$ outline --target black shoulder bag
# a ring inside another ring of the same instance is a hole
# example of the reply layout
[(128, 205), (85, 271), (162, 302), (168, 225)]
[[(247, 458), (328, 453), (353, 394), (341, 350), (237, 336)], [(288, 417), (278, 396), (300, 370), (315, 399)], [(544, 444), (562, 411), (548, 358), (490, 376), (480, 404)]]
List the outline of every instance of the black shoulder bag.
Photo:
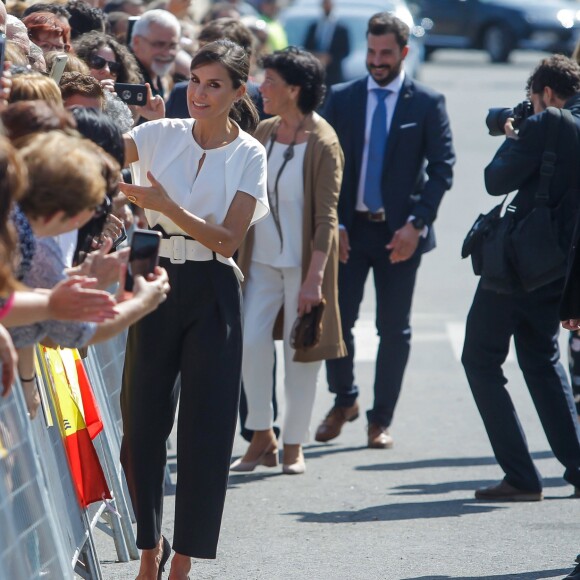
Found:
[(573, 123), (571, 112), (550, 106), (547, 110), (548, 118), (547, 137), (540, 170), (540, 181), (534, 200), (534, 206), (530, 213), (516, 223), (510, 236), (511, 247), (514, 266), (523, 289), (528, 293), (563, 277), (566, 273), (567, 257), (566, 251), (561, 247), (555, 210), (549, 205), (550, 195), (550, 184), (555, 171), (555, 165), (557, 160), (556, 149), (559, 134), (563, 123)]
[(549, 117), (546, 141), (540, 169), (540, 182), (535, 197), (533, 210), (518, 222), (514, 220), (515, 206), (508, 205), (505, 214), (501, 215), (507, 197), (487, 214), (480, 215), (468, 233), (462, 248), (462, 258), (471, 255), (474, 274), (482, 276), (482, 288), (503, 293), (511, 293), (520, 288), (527, 292), (532, 291), (564, 276), (566, 269), (566, 255), (559, 244), (558, 227), (551, 208), (548, 204), (550, 183), (554, 173), (557, 157), (555, 151), (562, 121), (574, 123), (568, 111), (551, 107), (547, 109)]

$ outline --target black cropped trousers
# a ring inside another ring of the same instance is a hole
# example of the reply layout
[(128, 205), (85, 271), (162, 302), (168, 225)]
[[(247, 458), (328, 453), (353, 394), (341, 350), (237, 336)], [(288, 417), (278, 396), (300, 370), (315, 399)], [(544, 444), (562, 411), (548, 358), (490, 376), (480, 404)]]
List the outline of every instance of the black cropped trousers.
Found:
[[(176, 552), (198, 558), (215, 558), (226, 492), (240, 393), (242, 345), (241, 296), (239, 283), (232, 268), (215, 260), (204, 262), (188, 261), (183, 264), (173, 264), (163, 257), (159, 264), (168, 270), (171, 287), (167, 300), (155, 311), (129, 329), (121, 395), (123, 426), (121, 457), (137, 521), (137, 546), (141, 549), (152, 549), (159, 543), (161, 532), (167, 440), (173, 427), (178, 399), (179, 409), (177, 432), (177, 476), (173, 546)], [(181, 373), (181, 393), (175, 385), (177, 374)]]

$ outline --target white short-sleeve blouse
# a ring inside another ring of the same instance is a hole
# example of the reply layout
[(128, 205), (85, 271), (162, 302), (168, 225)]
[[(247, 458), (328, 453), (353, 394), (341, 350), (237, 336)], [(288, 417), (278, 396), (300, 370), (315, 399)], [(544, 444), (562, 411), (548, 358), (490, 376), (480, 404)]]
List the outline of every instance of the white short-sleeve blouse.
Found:
[[(147, 170), (161, 183), (171, 198), (184, 209), (214, 225), (223, 223), (231, 203), (239, 190), (256, 198), (257, 202), (251, 224), (256, 223), (269, 213), (266, 186), (266, 153), (262, 144), (238, 127), (240, 135), (230, 143), (219, 148), (204, 150), (193, 138), (194, 119), (162, 119), (157, 121), (147, 122), (132, 129), (129, 133), (138, 150), (139, 160), (130, 166), (134, 185), (150, 186), (147, 176)], [(150, 227), (160, 225), (168, 234), (179, 235), (186, 234), (178, 226), (161, 213), (146, 209), (145, 213)], [(198, 174), (199, 163), (205, 153), (205, 159)]]

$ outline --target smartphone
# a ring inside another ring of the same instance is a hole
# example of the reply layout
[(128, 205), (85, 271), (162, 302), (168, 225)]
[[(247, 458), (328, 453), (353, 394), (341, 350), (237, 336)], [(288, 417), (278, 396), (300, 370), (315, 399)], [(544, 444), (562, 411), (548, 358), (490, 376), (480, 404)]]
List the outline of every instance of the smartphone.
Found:
[(52, 67), (50, 72), (50, 76), (58, 85), (60, 81), (68, 60), (68, 55), (63, 53), (56, 55), (54, 59)]
[(6, 35), (4, 33), (0, 33), (0, 74), (2, 74), (4, 70), (5, 54), (6, 39)]
[(113, 242), (112, 249), (114, 250), (118, 248), (120, 244), (126, 240), (127, 238), (125, 227), (123, 225), (121, 233)]
[(160, 242), (162, 237), (160, 232), (148, 230), (140, 230), (138, 229), (133, 232), (125, 286), (125, 291), (132, 293), (134, 277), (138, 275), (146, 277), (148, 274), (153, 273), (158, 263), (158, 257)]
[(142, 106), (146, 104), (147, 100), (147, 87), (143, 84), (114, 83), (115, 93), (128, 105), (138, 105)]
[(131, 45), (131, 40), (135, 23), (139, 20), (140, 16), (130, 16), (128, 19), (127, 24), (126, 45), (129, 46)]

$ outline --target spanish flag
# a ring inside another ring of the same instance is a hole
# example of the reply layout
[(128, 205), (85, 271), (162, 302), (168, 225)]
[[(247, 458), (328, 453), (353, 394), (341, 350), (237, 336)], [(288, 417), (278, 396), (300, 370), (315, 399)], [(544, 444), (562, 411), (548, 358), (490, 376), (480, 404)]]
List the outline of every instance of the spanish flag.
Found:
[(111, 496), (105, 477), (92, 441), (103, 428), (94, 396), (83, 364), (76, 350), (66, 349), (53, 349), (42, 346), (41, 348), (47, 368), (56, 413), (79, 503), (83, 507)]

